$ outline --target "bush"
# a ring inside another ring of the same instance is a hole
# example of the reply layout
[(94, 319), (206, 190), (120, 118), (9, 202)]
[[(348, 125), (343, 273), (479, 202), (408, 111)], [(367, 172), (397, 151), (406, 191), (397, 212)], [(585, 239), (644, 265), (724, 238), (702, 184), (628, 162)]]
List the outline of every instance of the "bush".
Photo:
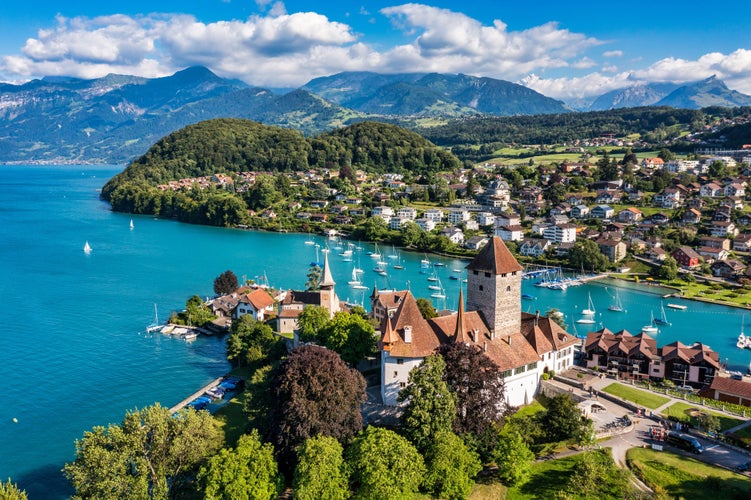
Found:
[(549, 380), (550, 378), (550, 377), (549, 373), (543, 373), (542, 376), (542, 380)]

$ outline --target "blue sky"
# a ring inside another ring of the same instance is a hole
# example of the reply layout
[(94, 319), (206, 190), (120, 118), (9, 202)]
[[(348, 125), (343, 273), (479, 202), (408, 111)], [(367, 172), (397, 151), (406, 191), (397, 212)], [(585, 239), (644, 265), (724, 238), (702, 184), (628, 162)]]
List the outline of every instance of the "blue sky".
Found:
[(52, 74), (94, 79), (112, 72), (153, 77), (168, 75), (190, 65), (205, 65), (221, 76), (240, 79), (250, 84), (273, 88), (295, 88), (313, 78), (345, 71), (462, 73), (520, 82), (546, 95), (567, 100), (587, 97), (642, 82), (690, 82), (716, 75), (734, 89), (751, 94), (751, 2), (731, 0), (714, 4), (703, 4), (634, 0), (627, 2), (577, 2), (478, 0), (461, 2), (438, 0), (422, 3), (387, 2), (379, 0), (354, 2), (247, 0), (90, 1), (12, 0), (0, 4), (0, 81), (19, 82)]

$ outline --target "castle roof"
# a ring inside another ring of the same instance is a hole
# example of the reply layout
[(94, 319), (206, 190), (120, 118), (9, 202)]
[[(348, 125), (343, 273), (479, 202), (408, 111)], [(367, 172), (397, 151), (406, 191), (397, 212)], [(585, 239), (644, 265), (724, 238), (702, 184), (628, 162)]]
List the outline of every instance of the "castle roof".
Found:
[(490, 242), (482, 248), (474, 259), (467, 267), (468, 270), (479, 271), (486, 271), (498, 275), (524, 270), (508, 249), (501, 238), (494, 236)]
[(324, 263), (322, 273), (322, 277), (319, 285), (321, 289), (332, 288), (334, 287), (335, 283), (332, 276), (328, 259), (328, 250), (324, 250)]

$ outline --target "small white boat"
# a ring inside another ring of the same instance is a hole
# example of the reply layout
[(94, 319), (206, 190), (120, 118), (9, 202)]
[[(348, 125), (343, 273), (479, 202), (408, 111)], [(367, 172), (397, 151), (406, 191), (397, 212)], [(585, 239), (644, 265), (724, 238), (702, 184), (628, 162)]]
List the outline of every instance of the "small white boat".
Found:
[(616, 290), (615, 301), (614, 303), (610, 305), (608, 309), (611, 311), (616, 312), (624, 312), (624, 309), (622, 305), (618, 290)]
[(195, 331), (189, 331), (183, 335), (183, 339), (187, 341), (192, 341), (196, 339), (198, 335)]
[(158, 315), (157, 306), (158, 305), (154, 304), (154, 320), (151, 324), (146, 327), (146, 332), (151, 333), (159, 331), (161, 331), (164, 326), (164, 325), (160, 324), (159, 321)]
[(352, 286), (360, 285), (361, 283), (358, 276), (357, 268), (353, 268), (351, 279), (348, 283), (351, 287)]
[(132, 219), (130, 219), (130, 221), (129, 226), (132, 231), (134, 228), (134, 223)]
[(682, 310), (686, 310), (687, 308), (687, 306), (678, 304), (668, 303), (667, 305), (666, 303), (666, 307), (673, 309)]
[(91, 246), (90, 246), (88, 241), (86, 241), (84, 246), (83, 249), (84, 253), (86, 254), (90, 254), (92, 250)]
[(595, 322), (595, 320), (591, 318), (581, 318), (577, 320), (576, 319), (576, 323), (583, 324), (594, 324)]
[(380, 259), (381, 255), (379, 250), (378, 247), (377, 242), (374, 246), (374, 251), (368, 255), (372, 258)]
[(594, 307), (592, 299), (590, 294), (588, 294), (588, 307), (582, 310), (582, 314), (586, 316), (591, 316), (595, 315), (596, 311)]
[(654, 317), (652, 311), (650, 311), (651, 319), (650, 317), (650, 322), (649, 324), (642, 327), (641, 332), (647, 334), (655, 334), (659, 333), (659, 329), (654, 325)]

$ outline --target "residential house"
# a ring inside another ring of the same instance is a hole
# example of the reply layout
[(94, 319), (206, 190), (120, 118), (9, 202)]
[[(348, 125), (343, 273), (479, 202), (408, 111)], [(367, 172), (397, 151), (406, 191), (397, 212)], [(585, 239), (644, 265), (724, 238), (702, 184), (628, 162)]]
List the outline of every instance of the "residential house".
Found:
[(626, 243), (621, 240), (606, 238), (598, 238), (596, 242), (601, 252), (608, 258), (610, 262), (617, 262), (625, 257), (628, 249)]
[(473, 236), (465, 240), (464, 247), (471, 250), (478, 250), (489, 242), (489, 238), (484, 236)]
[(642, 169), (649, 170), (656, 170), (664, 168), (664, 162), (662, 158), (656, 157), (650, 158), (644, 158), (640, 165)]
[(734, 238), (739, 232), (734, 223), (729, 221), (727, 222), (717, 221), (713, 221), (710, 227), (710, 235), (717, 237), (727, 237)]
[(459, 228), (455, 227), (447, 227), (442, 230), (441, 233), (442, 236), (446, 236), (453, 244), (457, 245), (461, 245), (464, 241), (464, 235), (463, 231)]
[(714, 182), (710, 182), (701, 186), (699, 193), (701, 197), (707, 197), (716, 198), (724, 195), (724, 189), (718, 183)]
[(634, 207), (629, 207), (618, 212), (617, 218), (619, 222), (630, 224), (635, 223), (641, 220), (644, 214), (638, 209)]
[(702, 390), (700, 394), (704, 397), (732, 404), (747, 406), (751, 406), (751, 383), (741, 380), (736, 380), (732, 378), (715, 376), (712, 381), (708, 389)]
[(674, 209), (681, 206), (681, 191), (674, 187), (666, 187), (661, 192), (656, 194), (653, 198), (653, 204), (659, 207), (669, 209)]
[(572, 207), (571, 209), (570, 216), (575, 219), (581, 219), (589, 217), (590, 213), (590, 209), (586, 205), (580, 204)]
[(690, 208), (683, 213), (681, 221), (683, 224), (690, 225), (697, 225), (701, 220), (701, 212), (694, 208)]
[(496, 222), (496, 226), (500, 227), (521, 225), (521, 219), (519, 214), (514, 213), (503, 213), (497, 215)]
[(496, 227), (495, 232), (495, 236), (499, 237), (505, 241), (520, 241), (524, 238), (523, 227), (520, 225), (516, 225), (514, 226), (510, 226)]
[(670, 380), (677, 385), (690, 385), (698, 388), (706, 384), (710, 384), (720, 369), (719, 355), (704, 344), (698, 343), (688, 346), (676, 341), (661, 348), (662, 363), (664, 364), (664, 378)]
[(738, 182), (732, 182), (724, 187), (724, 196), (732, 198), (736, 197), (741, 198), (745, 197), (745, 189), (744, 185)]
[(414, 220), (417, 218), (417, 210), (412, 207), (400, 207), (396, 212), (396, 216), (403, 219)]
[(577, 226), (574, 224), (563, 224), (550, 226), (542, 233), (544, 238), (554, 243), (572, 243), (576, 241), (576, 232)]
[(596, 192), (595, 203), (602, 204), (615, 204), (620, 203), (622, 196), (622, 192), (618, 191), (608, 190), (601, 190)]
[(729, 255), (729, 251), (725, 249), (721, 248), (705, 247), (699, 247), (695, 250), (700, 256), (704, 258), (705, 262), (710, 263), (720, 260), (726, 259)]
[(603, 327), (600, 331), (588, 332), (584, 347), (586, 367), (591, 369), (607, 371), (608, 375), (623, 379), (649, 380), (650, 378), (661, 379), (663, 374), (661, 367), (659, 352), (657, 348), (656, 340), (644, 333), (633, 335), (625, 329), (615, 333)]
[(704, 247), (720, 249), (730, 250), (731, 244), (730, 240), (727, 238), (707, 236), (702, 236), (699, 240), (699, 246)]
[(470, 212), (465, 209), (450, 209), (448, 216), (448, 222), (451, 224), (460, 224), (469, 220), (470, 220)]
[(396, 216), (397, 217), (391, 217), (388, 223), (389, 229), (394, 230), (398, 230), (402, 228), (404, 224), (414, 221), (412, 219), (404, 217), (400, 217)]
[(378, 216), (384, 218), (388, 222), (387, 218), (394, 217), (395, 213), (392, 207), (386, 206), (377, 206), (372, 208), (371, 213), (371, 217), (375, 217)]
[(598, 205), (591, 210), (591, 215), (593, 218), (606, 219), (611, 219), (614, 215), (614, 209), (607, 205)]
[(545, 239), (533, 238), (526, 238), (518, 245), (518, 251), (520, 255), (525, 256), (538, 257), (544, 254), (551, 246), (550, 241)]
[(661, 226), (667, 224), (670, 220), (669, 216), (663, 213), (658, 212), (645, 219), (653, 225)]
[(478, 224), (482, 226), (491, 226), (495, 225), (496, 221), (496, 216), (489, 212), (482, 212), (477, 215)]
[(274, 298), (269, 295), (263, 288), (256, 288), (249, 292), (240, 296), (232, 312), (232, 319), (236, 320), (246, 315), (251, 315), (257, 321), (265, 321), (268, 314), (274, 312)]
[(701, 265), (701, 257), (695, 250), (687, 246), (682, 246), (672, 252), (671, 255), (676, 261), (679, 267), (690, 270), (696, 269)]
[(735, 251), (747, 252), (751, 251), (751, 233), (744, 233), (736, 236), (733, 240), (732, 245), (732, 249)]
[(433, 231), (436, 226), (435, 220), (428, 218), (423, 217), (415, 220), (414, 222), (422, 229), (427, 232)]
[(718, 259), (710, 265), (713, 276), (728, 279), (735, 279), (742, 276), (747, 266), (742, 262), (738, 260), (724, 258), (726, 259)]

